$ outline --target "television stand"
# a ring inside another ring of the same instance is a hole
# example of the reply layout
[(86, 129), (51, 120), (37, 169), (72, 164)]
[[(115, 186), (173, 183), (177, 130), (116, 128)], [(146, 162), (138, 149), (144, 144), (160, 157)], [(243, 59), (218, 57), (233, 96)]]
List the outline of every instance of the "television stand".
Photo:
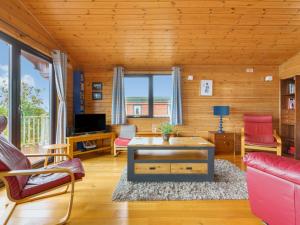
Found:
[[(109, 150), (111, 154), (113, 151), (114, 142), (115, 138), (115, 133), (111, 132), (107, 132), (109, 133), (102, 133), (86, 134), (74, 136), (67, 137), (67, 141), (68, 147), (67, 151), (71, 158), (75, 156), (93, 152), (104, 152)], [(84, 142), (86, 141), (95, 141), (96, 143), (96, 148), (91, 150), (79, 151), (76, 147), (76, 143), (80, 142)]]

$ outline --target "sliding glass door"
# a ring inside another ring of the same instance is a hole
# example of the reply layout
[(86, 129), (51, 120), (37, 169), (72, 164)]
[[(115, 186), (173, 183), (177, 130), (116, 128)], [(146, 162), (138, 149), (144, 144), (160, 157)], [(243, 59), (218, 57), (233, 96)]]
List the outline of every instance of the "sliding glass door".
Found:
[[(5, 115), (8, 119), (9, 121), (9, 104), (10, 106), (9, 100), (10, 102), (9, 93), (9, 82), (11, 63), (11, 45), (10, 45), (6, 42), (0, 39), (0, 115)], [(4, 133), (3, 133), (6, 138), (9, 139), (9, 128), (8, 126)]]
[(27, 52), (28, 51), (21, 50), (21, 96), (20, 100), (21, 106), (21, 150), (25, 153), (37, 153), (43, 151), (43, 146), (49, 144), (50, 140), (50, 80), (52, 72), (52, 65), (48, 61)]
[[(56, 92), (51, 59), (32, 48), (0, 32), (0, 115), (6, 115), (9, 119), (9, 125), (4, 133), (7, 138), (24, 153), (38, 153), (43, 151), (43, 146), (53, 143), (55, 133), (54, 126), (55, 128), (56, 100)], [(34, 162), (41, 159), (33, 158)]]

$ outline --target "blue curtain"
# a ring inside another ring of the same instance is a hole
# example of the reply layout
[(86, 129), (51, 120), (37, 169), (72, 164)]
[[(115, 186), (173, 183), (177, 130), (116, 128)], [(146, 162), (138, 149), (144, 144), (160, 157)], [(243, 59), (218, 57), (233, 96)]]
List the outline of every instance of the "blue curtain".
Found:
[(182, 105), (181, 86), (181, 74), (180, 67), (172, 67), (172, 86), (173, 92), (171, 102), (171, 112), (170, 123), (173, 125), (182, 125), (183, 121), (182, 116)]
[(111, 121), (113, 125), (125, 124), (126, 122), (125, 100), (124, 89), (124, 68), (119, 66), (114, 68), (113, 84), (112, 97), (112, 112)]

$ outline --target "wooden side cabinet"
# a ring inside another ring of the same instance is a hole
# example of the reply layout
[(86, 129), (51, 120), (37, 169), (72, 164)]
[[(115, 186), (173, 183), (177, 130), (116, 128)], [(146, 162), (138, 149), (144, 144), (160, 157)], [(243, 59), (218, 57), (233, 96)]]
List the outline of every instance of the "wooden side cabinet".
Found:
[(215, 144), (215, 150), (216, 154), (235, 154), (235, 135), (233, 132), (229, 132), (219, 133), (215, 131), (209, 131), (209, 141)]

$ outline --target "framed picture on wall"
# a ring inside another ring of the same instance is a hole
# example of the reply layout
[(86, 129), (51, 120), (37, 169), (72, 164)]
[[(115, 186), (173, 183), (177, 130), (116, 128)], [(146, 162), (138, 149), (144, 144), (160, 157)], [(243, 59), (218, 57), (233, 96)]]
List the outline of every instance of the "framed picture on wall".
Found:
[(102, 91), (103, 84), (101, 83), (103, 82), (92, 82), (92, 90), (95, 91)]
[(102, 92), (92, 92), (92, 100), (102, 100)]
[(213, 81), (211, 80), (201, 80), (200, 85), (200, 95), (203, 96), (212, 96), (213, 94)]
[(295, 98), (292, 97), (288, 99), (288, 109), (294, 110), (295, 108), (295, 103), (296, 105), (295, 100)]

